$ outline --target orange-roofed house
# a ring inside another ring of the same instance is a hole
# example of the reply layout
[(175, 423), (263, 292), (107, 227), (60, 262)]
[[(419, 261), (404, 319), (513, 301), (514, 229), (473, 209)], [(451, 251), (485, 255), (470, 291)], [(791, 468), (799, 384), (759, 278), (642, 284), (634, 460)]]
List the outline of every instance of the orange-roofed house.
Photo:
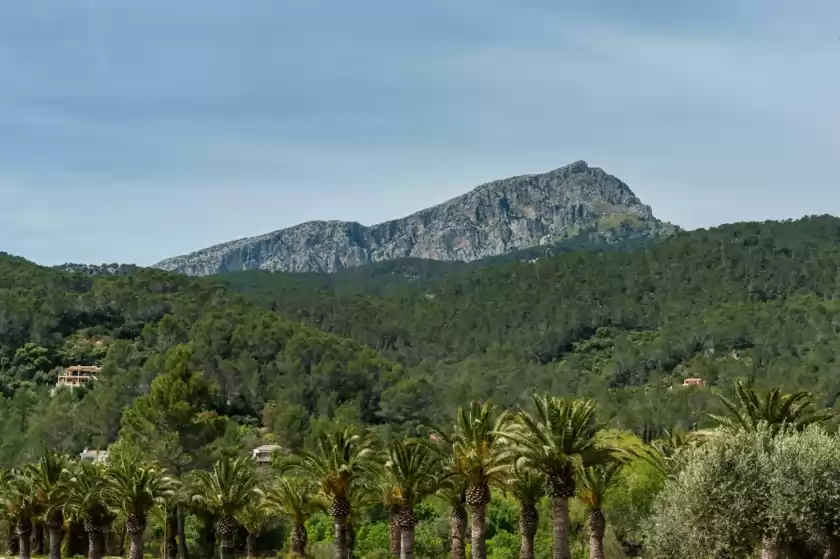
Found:
[(79, 365), (68, 367), (63, 373), (58, 376), (56, 387), (66, 387), (75, 388), (96, 379), (96, 375), (101, 372), (101, 367), (95, 366), (88, 366)]
[(686, 387), (694, 386), (701, 387), (706, 387), (706, 380), (699, 378), (686, 378), (681, 386)]

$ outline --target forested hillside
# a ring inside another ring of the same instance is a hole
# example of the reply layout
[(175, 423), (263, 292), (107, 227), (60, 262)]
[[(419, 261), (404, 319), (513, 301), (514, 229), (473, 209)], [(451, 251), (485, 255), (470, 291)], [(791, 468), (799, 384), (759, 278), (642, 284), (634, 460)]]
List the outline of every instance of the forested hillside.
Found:
[[(743, 223), (681, 234), (660, 243), (630, 251), (589, 250), (527, 260), (459, 265), (440, 275), (436, 264), (406, 262), (366, 268), (332, 277), (245, 273), (218, 278), (285, 316), (371, 346), (408, 368), (412, 380), (394, 388), (388, 403), (437, 417), (470, 397), (488, 397), (512, 407), (534, 388), (597, 397), (616, 425), (642, 431), (704, 421), (704, 412), (716, 401), (713, 388), (729, 386), (735, 377), (752, 377), (760, 384), (814, 389), (832, 407), (840, 390), (834, 363), (840, 349), (840, 274), (840, 219), (824, 216), (789, 222)], [(708, 389), (673, 390), (686, 377), (700, 377), (708, 381)]]
[[(174, 355), (215, 383), (217, 390), (207, 408), (252, 430), (251, 436), (297, 446), (316, 425), (339, 414), (348, 421), (390, 425), (399, 430), (450, 420), (454, 410), (473, 398), (488, 398), (514, 408), (536, 391), (596, 397), (603, 421), (644, 434), (680, 425), (703, 424), (717, 401), (715, 393), (739, 377), (753, 377), (759, 385), (809, 388), (830, 407), (840, 392), (835, 362), (840, 350), (840, 219), (818, 216), (794, 222), (746, 223), (680, 234), (660, 243), (631, 250), (590, 250), (469, 264), (405, 261), (348, 270), (333, 276), (253, 273), (194, 279), (143, 268), (122, 276), (105, 277), (45, 268), (11, 256), (0, 257), (0, 432), (0, 463), (10, 464), (52, 445), (69, 452), (108, 444), (116, 438), (123, 410), (147, 390), (152, 379), (171, 368)], [(99, 379), (83, 390), (50, 392), (58, 373), (70, 365), (103, 365)], [(703, 377), (707, 388), (680, 389), (685, 377)]]
[[(518, 410), (536, 393), (594, 398), (604, 433), (637, 444), (625, 428), (648, 440), (673, 429), (714, 426), (708, 413), (720, 411), (720, 393), (729, 393), (735, 379), (746, 378), (760, 388), (807, 389), (814, 393), (816, 408), (838, 408), (840, 337), (840, 218), (814, 217), (792, 222), (744, 223), (678, 234), (660, 243), (569, 251), (547, 249), (467, 264), (407, 260), (357, 268), (332, 275), (247, 273), (196, 279), (159, 271), (120, 266), (44, 268), (19, 258), (0, 254), (0, 468), (38, 460), (48, 448), (76, 456), (84, 448), (108, 449), (114, 455), (153, 460), (178, 477), (267, 443), (292, 451), (311, 446), (314, 436), (346, 427), (370, 426), (384, 445), (396, 433), (428, 434), (420, 425), (452, 425), (455, 412), (473, 400), (492, 400), (502, 409)], [(615, 491), (609, 513), (614, 557), (635, 554), (659, 483), (643, 463), (632, 466)], [(495, 494), (488, 510), (488, 545), (494, 558), (515, 557), (516, 507), (512, 498)], [(445, 553), (446, 507), (436, 501), (419, 509), (418, 556), (437, 557)], [(387, 510), (374, 506), (358, 517), (359, 557), (381, 557), (387, 541)], [(58, 375), (73, 365), (100, 366), (95, 379), (76, 389), (56, 388)], [(573, 508), (571, 541), (580, 557), (585, 519), (582, 501)], [(326, 516), (316, 514), (307, 525), (317, 546), (330, 546)], [(211, 521), (192, 517), (183, 528), (196, 538)], [(549, 530), (544, 521), (536, 544), (547, 551)], [(703, 378), (706, 386), (682, 387), (687, 377)]]
[[(380, 393), (403, 377), (401, 368), (368, 347), (281, 318), (275, 313), (245, 302), (220, 285), (204, 284), (159, 271), (141, 270), (125, 277), (95, 277), (40, 267), (18, 258), (0, 254), (0, 384), (4, 397), (0, 401), (0, 464), (8, 465), (37, 456), (46, 448), (78, 453), (83, 447), (104, 447), (116, 438), (124, 409), (147, 391), (153, 378), (179, 368), (201, 372), (215, 387), (202, 412), (229, 417), (242, 426), (257, 427), (274, 402), (282, 403), (283, 417), (271, 426), (283, 432), (287, 427), (296, 439), (307, 434), (310, 417), (330, 414), (343, 405), (350, 407), (358, 420), (370, 423), (378, 421)], [(51, 392), (59, 372), (72, 365), (102, 365), (98, 379), (84, 388)], [(255, 440), (265, 434), (252, 430)]]

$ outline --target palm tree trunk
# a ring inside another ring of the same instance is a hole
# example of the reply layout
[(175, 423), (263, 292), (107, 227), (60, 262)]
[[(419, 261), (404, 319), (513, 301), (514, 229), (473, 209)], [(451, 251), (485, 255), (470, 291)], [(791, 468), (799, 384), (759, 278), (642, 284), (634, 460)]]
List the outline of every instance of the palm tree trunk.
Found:
[(248, 533), (246, 539), (246, 555), (248, 559), (255, 559), (257, 556), (257, 538), (256, 534)]
[(348, 520), (346, 528), (346, 543), (348, 554), (348, 559), (355, 559), (356, 537), (356, 531), (354, 523), (352, 521)]
[(20, 559), (31, 559), (31, 533), (19, 535), (19, 549)]
[(165, 527), (164, 550), (166, 559), (175, 559), (177, 551), (177, 516), (172, 509), (168, 509), (166, 514)]
[(19, 551), (19, 539), (17, 535), (16, 528), (16, 521), (10, 521), (8, 526), (7, 541), (7, 550), (6, 554), (11, 557), (17, 555)]
[(451, 530), (451, 559), (466, 559), (466, 532), (467, 514), (462, 506), (455, 506), (452, 511), (450, 520)]
[(553, 527), (553, 555), (554, 559), (570, 559), (569, 542), (569, 533), (570, 529), (569, 520), (569, 510), (568, 497), (563, 497), (559, 496), (552, 499)]
[(522, 533), (521, 536), (520, 555), (520, 559), (535, 559), (534, 544), (534, 535)]
[(520, 518), (519, 522), (521, 539), (520, 550), (520, 559), (535, 559), (534, 544), (534, 540), (539, 520), (539, 514), (535, 506), (532, 504), (521, 503)]
[(349, 555), (347, 543), (347, 517), (334, 517), (335, 537), (335, 559), (349, 559)]
[(235, 544), (233, 534), (222, 533), (220, 539), (220, 555), (221, 559), (234, 559), (235, 555)]
[(67, 554), (69, 557), (80, 556), (86, 556), (88, 551), (88, 539), (87, 534), (83, 528), (83, 523), (76, 521), (72, 521), (68, 523), (67, 540)]
[(604, 559), (603, 541), (605, 530), (605, 520), (601, 509), (594, 509), (590, 511), (587, 520), (587, 525), (589, 533), (590, 547), (589, 555), (590, 559)]
[(401, 528), (401, 544), (400, 559), (414, 559), (414, 554), (413, 550), (415, 535), (415, 529), (413, 526), (407, 527), (405, 526)]
[(88, 534), (88, 559), (102, 559), (103, 555), (103, 538), (101, 532), (91, 531)]
[(829, 545), (824, 554), (822, 559), (840, 559), (840, 538), (832, 537), (830, 540)]
[(198, 542), (201, 549), (201, 559), (212, 559), (215, 557), (216, 535), (215, 524), (216, 520), (214, 516), (205, 512), (198, 513)]
[(304, 523), (296, 523), (293, 529), (291, 541), (291, 551), (294, 556), (302, 558), (306, 556), (306, 548), (308, 537)]
[(30, 559), (31, 555), (31, 538), (33, 525), (31, 520), (27, 518), (19, 519), (17, 523), (16, 530), (19, 542), (19, 547), (20, 559)]
[(472, 514), (471, 541), (472, 546), (471, 553), (472, 559), (486, 559), (486, 504), (479, 504), (471, 507)]
[(30, 534), (19, 536), (19, 541), (20, 559), (31, 559), (31, 543)]
[(401, 530), (397, 522), (397, 516), (399, 512), (399, 507), (391, 507), (389, 514), (389, 546), (391, 557), (400, 557), (401, 549)]
[(143, 559), (144, 555), (144, 551), (143, 532), (138, 533), (133, 533), (129, 534), (130, 540), (130, 544), (129, 559)]
[(176, 517), (178, 540), (178, 552), (180, 559), (188, 559), (188, 550), (186, 542), (185, 525), (185, 514), (183, 505), (177, 505), (176, 510)]
[(40, 556), (44, 555), (44, 527), (43, 523), (39, 521), (34, 525), (33, 540), (33, 551), (35, 555)]
[(61, 559), (61, 548), (63, 536), (63, 531), (60, 523), (58, 526), (54, 525), (49, 526), (49, 559)]
[(781, 547), (778, 542), (777, 539), (769, 536), (765, 536), (762, 538), (760, 559), (781, 559)]

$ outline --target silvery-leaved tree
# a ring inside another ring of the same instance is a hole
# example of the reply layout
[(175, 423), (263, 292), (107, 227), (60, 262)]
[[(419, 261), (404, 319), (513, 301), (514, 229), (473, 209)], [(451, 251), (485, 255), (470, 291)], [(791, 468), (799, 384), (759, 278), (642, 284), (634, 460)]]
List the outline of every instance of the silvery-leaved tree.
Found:
[(829, 433), (820, 426), (813, 425), (800, 432), (789, 431), (774, 439), (771, 454), (770, 496), (767, 514), (777, 532), (808, 556), (822, 555), (826, 559), (840, 559), (840, 436), (836, 433)]
[[(760, 392), (751, 385), (738, 380), (734, 388), (736, 399), (732, 400), (725, 397), (719, 398), (727, 413), (723, 415), (710, 415), (724, 430), (756, 431), (760, 428), (774, 435), (782, 431), (801, 431), (810, 425), (821, 424), (833, 417), (833, 411), (818, 406), (814, 395), (809, 392), (801, 390), (785, 394), (778, 386), (764, 393)], [(774, 559), (782, 555), (782, 544), (776, 535), (769, 533), (762, 538), (762, 558)]]
[(704, 446), (688, 449), (679, 472), (669, 480), (657, 499), (649, 522), (647, 540), (651, 557), (658, 559), (706, 559), (712, 557), (747, 557), (758, 551), (763, 559), (774, 559), (784, 557), (820, 557), (837, 559), (840, 552), (840, 436), (827, 433), (820, 425), (811, 425), (801, 430), (791, 427), (779, 429), (760, 424), (753, 430), (725, 430), (708, 439)]
[(686, 450), (681, 470), (669, 480), (655, 502), (647, 530), (646, 540), (651, 557), (658, 559), (707, 559), (711, 557), (749, 557), (760, 542), (767, 526), (764, 517), (769, 489), (769, 459), (767, 450), (771, 437), (766, 429), (760, 428), (757, 432), (735, 431), (710, 438), (704, 445)]

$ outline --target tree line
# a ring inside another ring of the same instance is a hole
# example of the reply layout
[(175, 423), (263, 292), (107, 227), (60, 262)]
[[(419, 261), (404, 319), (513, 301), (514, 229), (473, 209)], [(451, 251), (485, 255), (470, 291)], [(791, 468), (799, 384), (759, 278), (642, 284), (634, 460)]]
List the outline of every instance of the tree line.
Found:
[[(650, 464), (661, 480), (645, 497), (651, 503), (642, 544), (631, 555), (667, 558), (746, 557), (758, 548), (766, 558), (803, 557), (817, 549), (830, 559), (840, 551), (840, 486), (837, 481), (840, 438), (821, 427), (833, 414), (817, 406), (808, 392), (784, 393), (776, 388), (764, 394), (739, 382), (734, 400), (724, 398), (725, 415), (715, 416), (716, 429), (671, 433), (646, 445), (640, 441), (627, 444), (599, 429), (593, 401), (535, 395), (529, 408), (505, 412), (488, 403), (474, 402), (460, 409), (451, 428), (430, 427), (425, 437), (390, 437), (342, 425), (331, 426), (299, 451), (277, 453), (270, 467), (261, 468), (246, 454), (223, 456), (211, 464), (186, 470), (178, 460), (169, 464), (148, 461), (146, 449), (117, 443), (105, 464), (73, 461), (54, 452), (1, 474), (0, 503), (18, 538), (20, 559), (30, 558), (33, 527), (37, 522), (48, 529), (50, 559), (61, 559), (65, 526), (81, 525), (86, 533), (88, 558), (99, 559), (103, 556), (103, 533), (111, 523), (121, 522), (130, 540), (130, 558), (143, 558), (149, 516), (156, 509), (164, 508), (163, 556), (186, 558), (189, 553), (180, 532), (184, 518), (165, 511), (190, 511), (203, 525), (201, 556), (231, 559), (237, 552), (236, 536), (243, 531), (247, 558), (258, 556), (258, 538), (282, 517), (291, 527), (284, 549), (294, 557), (308, 557), (309, 520), (319, 512), (332, 518), (332, 555), (338, 559), (355, 557), (356, 530), (365, 525), (361, 511), (373, 507), (386, 512), (389, 527), (387, 555), (410, 559), (414, 556), (418, 509), (431, 498), (449, 507), (450, 537), (446, 547), (452, 559), (487, 558), (487, 512), (493, 490), (509, 493), (519, 506), (519, 557), (524, 559), (550, 555), (557, 559), (572, 558), (569, 506), (572, 499), (585, 509), (589, 559), (604, 559), (605, 503), (632, 463)], [(546, 496), (550, 504), (551, 547), (538, 556), (534, 542), (540, 523), (538, 504)]]
[(353, 524), (360, 507), (373, 503), (388, 509), (391, 532), (390, 553), (405, 559), (414, 558), (414, 531), (418, 521), (415, 509), (435, 494), (451, 505), (451, 557), (466, 558), (467, 512), (470, 516), (470, 546), (472, 558), (486, 558), (486, 515), (492, 488), (508, 491), (520, 502), (521, 557), (535, 557), (534, 538), (539, 522), (536, 504), (545, 492), (552, 501), (555, 558), (569, 558), (569, 500), (578, 494), (588, 509), (592, 558), (603, 558), (602, 544), (605, 520), (600, 505), (612, 477), (626, 459), (625, 452), (599, 439), (593, 402), (535, 396), (533, 412), (498, 413), (490, 403), (474, 403), (460, 410), (452, 429), (432, 428), (427, 438), (397, 437), (382, 442), (370, 432), (359, 432), (343, 426), (322, 433), (311, 445), (290, 454), (279, 454), (270, 470), (259, 470), (250, 456), (222, 457), (206, 469), (184, 470), (177, 465), (147, 464), (137, 458), (142, 450), (118, 444), (109, 457), (109, 464), (73, 463), (65, 456), (49, 453), (36, 462), (5, 472), (0, 498), (19, 538), (21, 559), (29, 559), (33, 520), (38, 519), (49, 529), (51, 559), (60, 559), (64, 521), (81, 521), (88, 536), (88, 557), (101, 559), (103, 527), (120, 517), (131, 540), (129, 557), (143, 557), (143, 538), (151, 508), (161, 506), (203, 511), (212, 515), (221, 559), (234, 557), (234, 538), (240, 526), (247, 532), (247, 557), (256, 556), (256, 538), (276, 516), (284, 515), (293, 523), (289, 546), (292, 556), (306, 556), (306, 519), (318, 510), (326, 511), (333, 520), (335, 557), (345, 559), (352, 555)]

